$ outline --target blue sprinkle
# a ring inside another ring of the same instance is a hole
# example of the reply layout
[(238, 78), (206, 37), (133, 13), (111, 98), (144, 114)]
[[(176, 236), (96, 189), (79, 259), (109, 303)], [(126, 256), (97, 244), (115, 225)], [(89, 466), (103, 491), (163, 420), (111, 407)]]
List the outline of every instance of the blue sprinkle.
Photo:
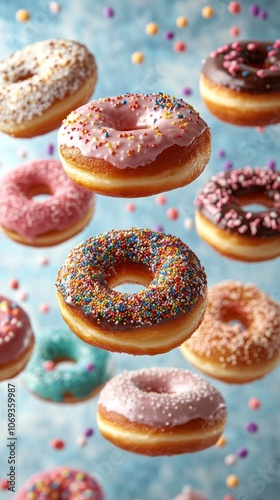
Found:
[(244, 77), (248, 77), (250, 74), (250, 72), (246, 70), (242, 72), (242, 76)]
[(105, 135), (106, 138), (109, 137), (109, 133), (106, 131), (104, 135)]
[(122, 100), (122, 104), (124, 105), (128, 102), (126, 100)]
[(180, 113), (178, 114), (177, 115), (178, 118), (183, 118), (184, 116), (184, 115)]

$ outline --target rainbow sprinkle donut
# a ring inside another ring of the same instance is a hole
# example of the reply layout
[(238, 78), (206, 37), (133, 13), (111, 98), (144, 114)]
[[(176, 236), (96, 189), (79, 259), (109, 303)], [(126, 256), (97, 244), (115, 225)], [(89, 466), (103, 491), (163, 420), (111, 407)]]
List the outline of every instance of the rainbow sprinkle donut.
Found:
[[(178, 238), (148, 229), (139, 229), (134, 228), (127, 230), (113, 230), (81, 243), (71, 251), (58, 273), (57, 286), (59, 304), (63, 318), (71, 329), (75, 333), (84, 341), (105, 349), (136, 354), (156, 354), (167, 351), (179, 345), (192, 334), (202, 320), (207, 302), (207, 282), (205, 272), (199, 260), (189, 247)], [(121, 293), (112, 289), (118, 285), (127, 282), (141, 284), (147, 287), (138, 293)]]
[(26, 481), (14, 497), (14, 500), (56, 500), (60, 499), (67, 500), (103, 500), (104, 496), (100, 486), (94, 478), (85, 472), (68, 467), (63, 466), (51, 470), (38, 473), (34, 475)]

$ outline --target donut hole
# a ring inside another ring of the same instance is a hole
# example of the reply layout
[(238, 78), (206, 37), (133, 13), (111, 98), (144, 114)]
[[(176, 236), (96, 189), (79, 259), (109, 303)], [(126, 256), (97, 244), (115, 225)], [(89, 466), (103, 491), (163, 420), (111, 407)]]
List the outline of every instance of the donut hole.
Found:
[(264, 194), (254, 193), (247, 195), (237, 195), (237, 200), (239, 204), (244, 212), (250, 212), (259, 213), (267, 211), (267, 208), (273, 208), (274, 206), (274, 202), (272, 198), (270, 198)]
[(244, 316), (239, 312), (233, 308), (229, 308), (231, 309), (226, 309), (222, 310), (221, 315), (221, 317), (222, 321), (230, 325), (240, 332), (245, 331), (248, 327), (248, 322)]
[(38, 201), (43, 201), (48, 198), (54, 194), (50, 187), (47, 185), (45, 185), (41, 184), (43, 185), (32, 186), (28, 191), (28, 197), (31, 198), (35, 198), (37, 202)]
[(68, 370), (68, 369), (73, 367), (73, 364), (76, 364), (76, 360), (70, 357), (66, 356), (64, 357), (62, 357), (54, 359), (53, 361), (55, 365), (55, 368), (61, 370)]
[(148, 267), (142, 264), (138, 264), (127, 262), (118, 265), (114, 270), (114, 274), (109, 277), (107, 281), (107, 285), (112, 289), (121, 293), (130, 293), (128, 294), (136, 293), (144, 289), (149, 286), (153, 277), (151, 272)]

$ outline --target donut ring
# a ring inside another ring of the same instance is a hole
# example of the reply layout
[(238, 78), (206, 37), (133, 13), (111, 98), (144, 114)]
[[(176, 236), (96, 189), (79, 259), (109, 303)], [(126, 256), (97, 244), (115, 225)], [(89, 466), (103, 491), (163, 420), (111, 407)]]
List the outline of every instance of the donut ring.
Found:
[(177, 454), (202, 450), (216, 443), (224, 428), (226, 420), (226, 410), (225, 403), (219, 391), (202, 378), (188, 371), (172, 368), (151, 368), (136, 371), (124, 372), (110, 380), (101, 391), (98, 404), (97, 415), (97, 424), (102, 435), (111, 442), (119, 447), (132, 452), (152, 456)]
[(85, 46), (75, 41), (59, 39), (53, 39), (34, 43), (12, 54), (0, 63), (0, 131), (16, 137), (27, 138), (44, 134), (59, 127), (63, 118), (73, 109), (87, 102), (93, 92), (97, 78), (97, 70), (95, 59)]
[[(82, 401), (96, 395), (104, 384), (110, 377), (112, 369), (110, 361), (110, 356), (108, 352), (98, 349), (83, 342), (75, 336), (67, 329), (54, 328), (46, 330), (36, 337), (36, 346), (30, 361), (22, 376), (24, 382), (27, 388), (38, 396), (44, 399), (55, 402), (70, 403)], [(65, 366), (61, 371), (59, 363), (62, 361), (75, 361), (66, 368)]]
[[(274, 172), (270, 169), (257, 167), (253, 168), (248, 166), (241, 169), (237, 169), (229, 172), (221, 172), (211, 178), (201, 190), (195, 202), (196, 208), (195, 223), (198, 234), (219, 253), (228, 257), (242, 261), (253, 262), (262, 261), (275, 258), (280, 255), (280, 177), (279, 172)], [(268, 207), (256, 213), (246, 209), (242, 206), (253, 203), (260, 203)]]
[[(70, 252), (59, 271), (56, 285), (60, 310), (64, 319), (72, 331), (84, 341), (104, 349), (135, 354), (155, 354), (166, 352), (179, 345), (192, 334), (202, 320), (207, 302), (207, 282), (205, 272), (195, 254), (179, 238), (145, 229), (132, 228), (128, 230), (113, 230), (82, 242)], [(120, 284), (128, 282), (141, 284), (148, 287), (138, 293), (126, 294), (111, 289)]]
[(210, 53), (203, 65), (200, 78), (200, 92), (203, 100), (211, 113), (221, 120), (232, 124), (246, 126), (263, 126), (275, 124), (280, 122), (280, 40), (260, 42), (261, 41), (239, 41), (227, 44)]
[(177, 188), (190, 183), (201, 174), (209, 160), (211, 152), (211, 137), (209, 128), (192, 106), (179, 99), (160, 93), (158, 94), (130, 94), (96, 100), (70, 113), (59, 130), (58, 137), (59, 155), (66, 173), (77, 183), (103, 195), (121, 197), (142, 197)]
[(86, 472), (65, 466), (61, 466), (54, 469), (37, 473), (30, 477), (21, 487), (14, 497), (14, 500), (36, 500), (51, 499), (55, 488), (55, 492), (57, 495), (55, 498), (71, 500), (82, 500), (86, 498), (88, 500), (104, 500), (103, 492), (98, 482), (90, 475)]
[(15, 376), (23, 370), (29, 360), (33, 350), (34, 344), (34, 336), (31, 324), (28, 316), (24, 310), (10, 299), (0, 296), (0, 380), (6, 380)]
[[(92, 217), (94, 209), (94, 194), (72, 182), (65, 173), (59, 161), (55, 160), (36, 160), (21, 166), (7, 174), (1, 181), (0, 188), (0, 227), (6, 235), (18, 243), (39, 247), (55, 245), (68, 239), (78, 233), (88, 224)], [(50, 194), (48, 198), (39, 201), (33, 198), (36, 194)]]
[[(280, 306), (266, 294), (262, 292), (254, 285), (231, 281), (225, 281), (209, 289), (209, 301), (204, 319), (200, 326), (190, 339), (181, 346), (181, 351), (189, 362), (203, 372), (210, 376), (228, 383), (236, 383), (240, 384), (250, 382), (263, 377), (278, 365), (280, 358)], [(238, 320), (239, 324), (230, 324), (230, 320)]]

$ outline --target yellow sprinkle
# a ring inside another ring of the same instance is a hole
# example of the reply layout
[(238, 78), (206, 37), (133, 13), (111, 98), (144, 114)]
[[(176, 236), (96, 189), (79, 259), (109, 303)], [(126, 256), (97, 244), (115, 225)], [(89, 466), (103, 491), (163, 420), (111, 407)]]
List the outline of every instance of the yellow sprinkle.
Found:
[(172, 118), (171, 117), (170, 113), (166, 112), (164, 114), (164, 118), (168, 119)]
[(219, 447), (224, 447), (227, 443), (227, 439), (223, 436), (221, 436), (216, 443), (216, 446)]
[(133, 53), (131, 57), (131, 62), (135, 64), (140, 64), (144, 61), (144, 57), (143, 53), (142, 53), (138, 51), (137, 51)]
[(158, 32), (158, 26), (155, 22), (151, 22), (146, 25), (146, 34), (150, 36), (153, 36), (157, 34)]
[(87, 113), (87, 117), (90, 117), (88, 118), (92, 117), (92, 114), (91, 113)]
[(30, 14), (28, 10), (24, 9), (19, 9), (16, 13), (15, 17), (18, 22), (25, 22), (29, 20), (30, 18)]
[(108, 142), (107, 141), (106, 145), (112, 152), (113, 149), (112, 144)]
[(177, 27), (180, 28), (184, 28), (188, 26), (188, 22), (189, 23), (187, 18), (183, 16), (181, 16), (177, 18), (176, 23)]
[(130, 134), (128, 139), (130, 140), (134, 139), (134, 136), (131, 134)]
[(203, 17), (206, 18), (210, 18), (214, 16), (215, 12), (213, 7), (208, 5), (203, 7), (201, 12)]
[(142, 147), (141, 143), (140, 145), (139, 143), (137, 150), (138, 153), (141, 151)]
[(91, 142), (98, 142), (98, 139), (95, 135), (91, 140)]
[(233, 475), (229, 475), (226, 479), (226, 485), (230, 488), (234, 488), (238, 486), (239, 484), (239, 480), (237, 476), (232, 474)]

